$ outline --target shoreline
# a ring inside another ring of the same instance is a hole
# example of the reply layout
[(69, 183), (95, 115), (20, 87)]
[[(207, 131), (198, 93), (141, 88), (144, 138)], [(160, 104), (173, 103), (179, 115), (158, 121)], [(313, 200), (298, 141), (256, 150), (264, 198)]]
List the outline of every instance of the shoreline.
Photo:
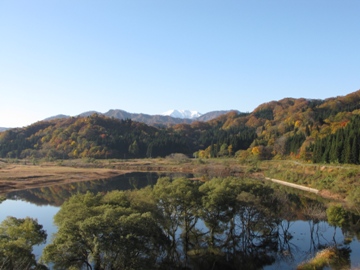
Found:
[[(266, 162), (260, 163), (262, 167), (254, 166), (254, 164), (241, 164), (237, 159), (207, 159), (203, 160), (195, 159), (179, 160), (159, 158), (155, 159), (110, 160), (91, 160), (91, 162), (83, 159), (67, 160), (61, 160), (53, 162), (42, 162), (38, 164), (32, 164), (26, 160), (18, 160), (15, 162), (5, 162), (0, 160), (0, 194), (5, 194), (9, 192), (34, 188), (38, 188), (71, 183), (76, 182), (106, 179), (122, 175), (133, 172), (151, 172), (187, 173), (197, 175), (193, 178), (203, 181), (206, 181), (214, 177), (225, 177), (232, 176), (236, 177), (245, 176), (256, 179), (261, 179), (282, 185), (312, 193), (322, 197), (344, 202), (344, 197), (325, 188), (320, 190), (307, 186), (296, 184), (292, 182), (279, 179), (265, 176), (269, 170), (269, 166)], [(303, 166), (303, 164), (294, 164), (296, 165)]]

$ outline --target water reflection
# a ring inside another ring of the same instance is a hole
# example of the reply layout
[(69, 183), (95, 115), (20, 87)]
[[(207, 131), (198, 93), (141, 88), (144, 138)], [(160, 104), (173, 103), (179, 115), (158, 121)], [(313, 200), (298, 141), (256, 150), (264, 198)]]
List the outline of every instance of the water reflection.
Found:
[[(284, 192), (275, 186), (251, 180), (234, 178), (216, 179), (203, 183), (186, 179), (159, 178), (157, 173), (125, 175), (123, 178), (85, 182), (9, 194), (8, 198), (25, 198), (38, 204), (61, 204), (73, 194), (76, 195), (62, 206), (55, 219), (59, 230), (54, 242), (46, 248), (45, 257), (48, 262), (64, 269), (74, 266), (78, 268), (109, 269), (263, 269), (295, 269), (298, 264), (313, 257), (318, 251), (328, 247), (335, 247), (339, 255), (338, 260), (342, 259), (341, 267), (349, 268), (360, 264), (360, 250), (358, 238), (360, 229), (359, 217), (346, 211), (346, 222), (339, 226), (330, 226), (327, 222), (326, 205), (320, 201), (290, 191)], [(125, 192), (109, 192), (112, 190), (128, 190)], [(80, 195), (89, 190), (93, 194)], [(76, 266), (70, 263), (76, 261)]]
[[(37, 219), (39, 224), (41, 224), (48, 234), (47, 243), (36, 246), (35, 245), (33, 253), (37, 259), (41, 256), (43, 248), (50, 242), (51, 235), (57, 231), (57, 229), (53, 223), (53, 217), (58, 211), (60, 207), (50, 206), (37, 206), (34, 204), (27, 202), (18, 200), (18, 201), (8, 199), (0, 204), (0, 223), (7, 218), (5, 217), (12, 216), (21, 219), (28, 217), (32, 218)], [(1, 267), (0, 265), (0, 269), (4, 269)]]
[[(108, 179), (103, 179), (90, 181), (76, 182), (67, 184), (50, 186), (50, 187), (37, 188), (13, 192), (8, 193), (6, 196), (7, 199), (27, 201), (37, 205), (49, 205), (58, 206), (62, 205), (65, 200), (78, 193), (84, 193), (88, 191), (95, 193), (105, 193), (114, 190), (125, 190), (138, 189), (154, 185), (159, 177), (167, 176), (172, 177), (179, 177), (179, 174), (153, 173), (140, 173), (130, 173), (118, 176)], [(192, 177), (192, 175), (186, 174), (182, 174), (181, 177)]]
[[(54, 242), (45, 249), (45, 260), (59, 266), (72, 267), (71, 262), (76, 261), (79, 268), (88, 265), (96, 265), (101, 269), (159, 269), (263, 269), (276, 264), (286, 269), (293, 269), (303, 260), (308, 258), (326, 247), (334, 246), (342, 258), (345, 266), (350, 262), (350, 249), (342, 237), (337, 237), (336, 229), (326, 222), (326, 207), (318, 202), (308, 199), (282, 193), (262, 183), (232, 178), (214, 179), (205, 183), (180, 179), (160, 178), (152, 188), (127, 192), (112, 192), (100, 197), (89, 193), (71, 198), (69, 202), (65, 203), (55, 218), (59, 231)], [(298, 215), (304, 217), (305, 221), (300, 222), (296, 221)]]

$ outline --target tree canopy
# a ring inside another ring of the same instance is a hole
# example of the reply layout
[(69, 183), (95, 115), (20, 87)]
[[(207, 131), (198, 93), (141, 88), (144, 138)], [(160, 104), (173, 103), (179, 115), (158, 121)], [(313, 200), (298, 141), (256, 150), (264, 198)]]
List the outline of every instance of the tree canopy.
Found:
[(38, 224), (37, 220), (28, 217), (23, 219), (19, 219), (14, 217), (7, 217), (0, 225), (0, 269), (48, 269), (43, 265), (37, 263), (35, 256), (33, 253), (33, 246), (45, 243), (47, 235), (42, 225)]

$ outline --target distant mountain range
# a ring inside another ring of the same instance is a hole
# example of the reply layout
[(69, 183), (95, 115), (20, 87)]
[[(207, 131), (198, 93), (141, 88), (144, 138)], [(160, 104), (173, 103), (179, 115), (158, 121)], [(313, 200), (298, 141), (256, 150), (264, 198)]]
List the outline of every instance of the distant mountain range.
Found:
[(2, 132), (8, 129), (10, 128), (8, 128), (0, 127), (0, 132)]
[[(140, 113), (130, 113), (123, 110), (116, 109), (107, 111), (106, 113), (101, 113), (96, 111), (92, 111), (84, 112), (74, 117), (86, 117), (95, 114), (104, 115), (108, 117), (112, 117), (118, 119), (131, 119), (131, 120), (144, 123), (148, 125), (157, 126), (168, 126), (183, 123), (189, 124), (196, 121), (208, 121), (216, 118), (221, 115), (228, 113), (233, 110), (214, 111), (203, 114), (196, 111), (184, 110), (170, 110), (161, 114), (157, 115), (152, 115)], [(61, 114), (54, 116), (44, 119), (46, 121), (65, 118), (69, 118), (72, 116)]]
[(175, 118), (188, 119), (194, 119), (200, 117), (202, 114), (196, 111), (184, 110), (179, 110), (173, 109), (175, 110), (170, 110), (161, 114), (161, 115), (166, 116), (170, 116)]

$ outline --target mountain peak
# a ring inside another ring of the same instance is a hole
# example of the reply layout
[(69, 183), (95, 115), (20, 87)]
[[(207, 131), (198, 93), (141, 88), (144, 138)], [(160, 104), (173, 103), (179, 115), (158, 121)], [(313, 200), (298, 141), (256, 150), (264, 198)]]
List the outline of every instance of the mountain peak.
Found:
[(202, 114), (196, 111), (186, 110), (181, 110), (173, 109), (160, 114), (161, 115), (166, 116), (170, 116), (175, 118), (188, 119), (194, 119), (200, 117)]

